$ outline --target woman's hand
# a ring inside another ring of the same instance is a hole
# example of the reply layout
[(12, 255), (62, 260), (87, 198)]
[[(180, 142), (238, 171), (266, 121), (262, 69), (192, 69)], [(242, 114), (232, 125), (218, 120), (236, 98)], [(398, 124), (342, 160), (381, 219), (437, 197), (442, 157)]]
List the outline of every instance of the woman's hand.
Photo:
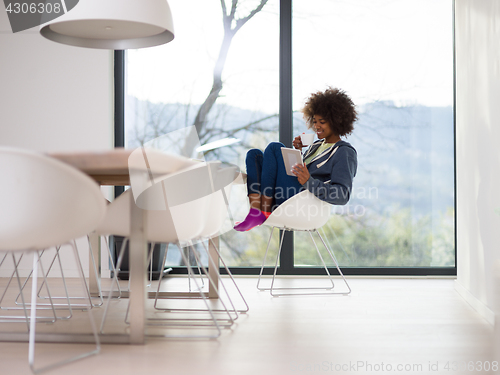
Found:
[(304, 147), (305, 147), (302, 143), (300, 135), (296, 137), (295, 137), (293, 141), (293, 145), (295, 149), (303, 150), (301, 149)]
[(310, 174), (306, 166), (302, 164), (296, 164), (292, 167), (292, 171), (295, 176), (297, 176), (298, 180), (301, 185), (304, 185), (308, 180), (310, 176)]

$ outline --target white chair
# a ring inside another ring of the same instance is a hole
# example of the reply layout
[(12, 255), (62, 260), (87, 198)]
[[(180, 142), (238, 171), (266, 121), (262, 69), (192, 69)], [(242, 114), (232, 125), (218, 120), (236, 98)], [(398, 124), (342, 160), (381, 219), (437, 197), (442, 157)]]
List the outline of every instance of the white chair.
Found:
[[(211, 267), (216, 270), (220, 285), (224, 291), (232, 307), (230, 311), (239, 312), (247, 312), (249, 308), (247, 303), (232, 274), (223, 259), (218, 248), (213, 239), (219, 236), (226, 230), (232, 229), (234, 225), (230, 220), (229, 199), (232, 184), (238, 175), (237, 167), (224, 167), (216, 170), (212, 169), (213, 179), (213, 191), (210, 197), (208, 215), (202, 231), (196, 240), (202, 244), (208, 256), (208, 260)], [(219, 261), (222, 262), (224, 268), (234, 286), (244, 305), (243, 308), (236, 309), (229, 292), (224, 283), (220, 278), (218, 271), (219, 267)], [(216, 259), (212, 258), (205, 242), (211, 243), (216, 253)], [(155, 298), (155, 308), (159, 310), (164, 310), (157, 307), (158, 297)], [(163, 263), (167, 259), (165, 253)], [(162, 277), (160, 277), (159, 283), (161, 283)], [(220, 312), (222, 310), (213, 310)], [(223, 228), (226, 224), (227, 228)], [(157, 295), (159, 290), (158, 286)]]
[[(272, 228), (262, 266), (260, 272), (257, 284), (257, 288), (262, 291), (269, 290), (271, 295), (276, 296), (296, 295), (337, 294), (347, 295), (352, 292), (344, 276), (332, 251), (318, 231), (329, 219), (331, 211), (331, 205), (321, 200), (307, 190), (305, 190), (287, 200), (275, 209), (264, 224)], [(283, 238), (285, 231), (304, 231), (308, 232), (324, 267), (326, 274), (331, 285), (314, 287), (274, 287), (277, 271), (279, 258), (282, 250)], [(283, 231), (280, 239), (279, 248), (275, 263), (274, 271), (270, 287), (261, 287), (260, 284), (272, 237), (275, 227)], [(333, 279), (313, 237), (312, 233), (317, 233), (329, 255), (333, 261), (340, 275), (347, 286), (347, 290), (338, 292), (334, 290), (335, 285)], [(288, 292), (290, 293), (274, 292), (277, 290), (289, 290), (293, 291), (312, 290), (308, 293)], [(317, 290), (326, 290), (329, 292), (313, 292)]]
[[(154, 148), (156, 141), (161, 141), (161, 137), (147, 143), (150, 145), (143, 147), (139, 147), (133, 150), (130, 155), (128, 161), (130, 177), (130, 184), (133, 195), (139, 199), (138, 204), (140, 208), (147, 208), (142, 206), (142, 199), (138, 198), (142, 192), (161, 180), (166, 175), (171, 174), (183, 169), (199, 165), (199, 161), (194, 160)], [(106, 236), (104, 236), (113, 275), (117, 275), (118, 270), (115, 267), (115, 263), (112, 256), (108, 241)], [(154, 244), (151, 245), (149, 254), (148, 263), (150, 262), (149, 285), (150, 287), (153, 277), (153, 263), (152, 265)], [(119, 231), (114, 235), (119, 235), (119, 233), (128, 233), (127, 229), (123, 228), (122, 218), (118, 218), (117, 224), (113, 226), (113, 230)], [(127, 244), (128, 240), (126, 237), (122, 243), (122, 247), (118, 253), (121, 253)], [(118, 283), (118, 298), (121, 298), (121, 289)], [(148, 176), (146, 179), (143, 172), (148, 170)], [(158, 172), (160, 174), (152, 174), (151, 169)]]
[[(165, 219), (164, 214), (152, 219), (161, 225), (160, 231), (166, 232), (165, 225), (170, 226), (183, 239), (179, 242), (194, 255), (200, 277), (206, 276), (222, 305), (222, 309), (210, 308), (211, 312), (224, 313), (228, 318), (217, 318), (218, 323), (227, 327), (231, 325), (238, 316), (237, 311), (223, 283), (218, 274), (218, 268), (205, 247), (210, 265), (215, 271), (220, 284), (225, 291), (232, 309), (228, 309), (222, 300), (222, 296), (206, 268), (202, 264), (200, 258), (194, 247), (195, 243), (205, 243), (207, 230), (212, 230), (213, 223), (222, 223), (221, 217), (222, 211), (218, 212), (212, 204), (216, 197), (215, 188), (226, 175), (219, 172), (221, 161), (211, 161), (202, 166), (196, 166), (187, 168), (173, 175), (169, 175), (161, 184), (156, 183), (138, 196), (141, 206), (148, 207), (153, 210), (161, 206), (163, 201), (167, 201), (166, 210), (172, 212), (173, 226)], [(157, 310), (166, 311), (201, 312), (209, 310), (196, 308), (159, 308), (157, 302), (162, 279), (162, 274), (158, 283), (154, 306)], [(193, 221), (201, 220), (201, 232), (195, 235), (192, 230)], [(155, 242), (162, 242), (177, 243), (166, 239), (164, 232), (158, 235), (165, 240)], [(202, 204), (207, 206), (205, 214), (198, 208)], [(188, 272), (189, 284), (189, 289), (191, 292), (191, 272)], [(204, 319), (181, 319), (185, 321), (199, 321)], [(165, 261), (168, 252), (165, 252), (163, 262)], [(168, 299), (172, 297), (164, 297), (161, 299)], [(184, 262), (190, 261), (185, 257)], [(191, 233), (187, 236), (183, 232)], [(159, 321), (166, 321), (162, 317)], [(234, 312), (234, 318), (230, 314)]]
[[(137, 196), (137, 203), (146, 210), (148, 223), (145, 234), (148, 241), (155, 243), (176, 243), (187, 267), (189, 276), (193, 277), (193, 271), (181, 247), (192, 246), (192, 241), (197, 239), (202, 232), (208, 216), (208, 206), (212, 189), (211, 166), (203, 162), (169, 175), (156, 182)], [(128, 237), (130, 226), (130, 205), (136, 203), (129, 189), (108, 206), (105, 218), (96, 232), (102, 235), (114, 234)], [(216, 331), (215, 335), (195, 335), (182, 337), (217, 337), (221, 334), (219, 321), (216, 317), (198, 283), (197, 279), (193, 278), (197, 289)], [(158, 325), (184, 325), (188, 319), (165, 319), (161, 318)], [(112, 291), (111, 290), (101, 325), (101, 331), (103, 331)], [(232, 324), (233, 319), (224, 304), (224, 310), (227, 315), (226, 321)], [(200, 265), (203, 272), (213, 284), (205, 267)], [(117, 268), (119, 268), (124, 254), (120, 254), (117, 263)], [(164, 335), (164, 337), (179, 337), (179, 335)], [(202, 325), (206, 324), (206, 319), (200, 319)]]
[[(74, 257), (78, 260), (78, 253), (73, 239), (84, 236), (95, 229), (104, 216), (105, 205), (98, 185), (88, 177), (75, 169), (61, 162), (34, 152), (4, 147), (0, 147), (0, 173), (2, 180), (0, 187), (0, 250), (14, 254), (33, 253), (33, 267), (30, 312), (28, 317), (28, 305), (23, 302), (25, 319), (29, 324), (29, 364), (33, 372), (40, 372), (68, 362), (98, 353), (100, 349), (99, 340), (89, 304), (87, 311), (95, 342), (95, 350), (37, 369), (35, 367), (35, 358), (37, 295), (37, 286), (40, 250), (68, 243), (73, 249)], [(86, 285), (83, 273), (79, 270), (83, 293), (87, 293)], [(17, 262), (13, 263), (17, 274)]]
[[(69, 295), (61, 259), (60, 252), (61, 246), (55, 246), (55, 252), (49, 265), (43, 275), (44, 279), (40, 285), (37, 294), (38, 298), (43, 300), (45, 299), (49, 300), (49, 303), (38, 303), (37, 305), (41, 310), (45, 305), (47, 309), (58, 310), (69, 310), (69, 315), (65, 317), (56, 317), (59, 319), (70, 319), (72, 316), (72, 310), (76, 308), (84, 310), (88, 307), (87, 301), (89, 301), (92, 308), (102, 306), (103, 302), (102, 294), (101, 293), (96, 297), (92, 297), (87, 285), (86, 290), (86, 294), (83, 296), (71, 296)], [(50, 292), (50, 288), (46, 280), (53, 268), (56, 258), (58, 262), (65, 294), (64, 296), (56, 296)], [(33, 269), (26, 278), (14, 303), (19, 304), (19, 299), (21, 298), (22, 292), (31, 278), (33, 271)], [(97, 270), (94, 258), (91, 251), (90, 253), (92, 264), (94, 271), (94, 275), (97, 275)], [(77, 266), (83, 274), (83, 269), (80, 258), (76, 258)], [(7, 284), (8, 289), (15, 272), (14, 270)], [(40, 260), (44, 257), (45, 249), (39, 253)], [(47, 296), (43, 296), (41, 292), (45, 286)], [(96, 303), (92, 302), (92, 298), (96, 298), (100, 301)], [(100, 280), (96, 277), (96, 281), (100, 289)], [(54, 300), (61, 300), (65, 300), (61, 303), (55, 303)], [(82, 299), (82, 303), (72, 302), (75, 300), (79, 300)], [(0, 299), (0, 305), (3, 300), (4, 295)], [(89, 247), (90, 249), (90, 241), (88, 241)], [(12, 308), (5, 308), (8, 310)]]
[(249, 307), (233, 276), (220, 253), (219, 249), (216, 245), (213, 239), (230, 230), (234, 227), (234, 221), (232, 220), (231, 213), (229, 209), (229, 201), (232, 185), (239, 175), (238, 167), (225, 167), (218, 171), (214, 186), (214, 191), (211, 202), (210, 211), (212, 214), (207, 222), (203, 232), (201, 236), (207, 239), (212, 245), (216, 252), (217, 256), (231, 280), (245, 306), (243, 309), (238, 309), (237, 312), (248, 312)]

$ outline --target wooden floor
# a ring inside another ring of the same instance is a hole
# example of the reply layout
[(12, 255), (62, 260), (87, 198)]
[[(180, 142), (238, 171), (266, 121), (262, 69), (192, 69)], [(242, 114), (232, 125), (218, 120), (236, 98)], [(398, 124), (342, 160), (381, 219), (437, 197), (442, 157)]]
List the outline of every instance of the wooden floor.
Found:
[[(474, 311), (454, 290), (454, 279), (351, 279), (352, 294), (348, 296), (301, 296), (273, 298), (266, 292), (256, 291), (256, 278), (237, 278), (250, 307), (250, 312), (241, 315), (232, 327), (224, 330), (218, 339), (169, 339), (149, 338), (145, 346), (103, 345), (99, 354), (48, 372), (52, 374), (68, 375), (111, 374), (115, 375), (144, 374), (255, 374), (260, 375), (337, 373), (342, 374), (454, 374), (489, 373), (485, 371), (459, 371), (460, 366), (471, 361), (484, 363), (493, 359), (491, 339), (493, 328)], [(28, 344), (1, 342), (0, 347), (0, 375), (31, 374), (27, 361)], [(37, 358), (41, 364), (90, 347), (78, 344), (38, 344)], [(113, 302), (111, 313), (114, 320), (122, 322), (127, 300)], [(322, 283), (321, 279), (284, 279), (285, 283)], [(127, 329), (125, 324), (110, 323), (113, 330)], [(1, 331), (12, 329), (12, 324), (1, 323)], [(102, 314), (102, 308), (95, 308), (94, 312), (99, 321)], [(169, 280), (164, 285), (182, 281)]]

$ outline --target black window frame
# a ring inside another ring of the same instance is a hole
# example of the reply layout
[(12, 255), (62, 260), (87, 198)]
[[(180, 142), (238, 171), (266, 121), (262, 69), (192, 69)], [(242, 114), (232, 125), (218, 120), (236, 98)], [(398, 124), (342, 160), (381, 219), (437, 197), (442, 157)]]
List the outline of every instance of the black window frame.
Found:
[[(279, 141), (291, 148), (293, 138), (292, 79), (292, 0), (280, 0), (280, 11), (279, 15), (280, 31), (279, 86), (280, 86), (279, 101)], [(454, 216), (455, 230), (454, 238), (455, 246), (455, 263), (453, 267), (354, 267), (342, 266), (343, 275), (370, 276), (457, 276), (457, 237), (456, 166), (456, 62), (455, 39), (455, 0), (451, 0), (452, 6), (453, 80), (453, 125), (454, 147)], [(114, 143), (115, 147), (125, 147), (125, 50), (114, 50), (114, 96), (115, 100)], [(294, 265), (294, 244), (292, 232), (286, 232), (283, 241), (283, 248), (277, 273), (281, 275), (325, 275), (323, 267), (306, 267)], [(231, 273), (239, 275), (259, 275), (260, 266), (255, 267), (230, 267)], [(172, 274), (184, 274), (188, 272), (185, 267), (173, 267)], [(265, 267), (263, 274), (268, 275), (273, 274), (274, 267)], [(115, 186), (115, 196), (121, 194), (125, 188), (121, 186)], [(338, 275), (337, 268), (329, 268), (329, 272), (333, 275)], [(220, 271), (223, 275), (226, 271), (221, 267)]]

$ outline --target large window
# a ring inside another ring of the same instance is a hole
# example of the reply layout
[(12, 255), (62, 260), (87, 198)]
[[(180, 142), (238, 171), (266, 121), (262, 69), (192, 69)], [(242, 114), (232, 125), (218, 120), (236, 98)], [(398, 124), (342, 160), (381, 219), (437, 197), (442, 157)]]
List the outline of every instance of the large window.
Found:
[[(237, 165), (243, 170), (246, 151), (251, 148), (264, 148), (267, 143), (280, 138), (279, 130), (295, 134), (306, 131), (300, 112), (304, 100), (311, 92), (322, 90), (331, 85), (346, 90), (358, 106), (359, 118), (352, 136), (347, 139), (357, 149), (359, 167), (349, 205), (341, 207), (332, 207), (333, 215), (323, 230), (343, 266), (364, 273), (370, 273), (375, 269), (398, 273), (420, 269), (419, 273), (453, 272), (455, 267), (454, 224), (454, 201), (452, 0), (353, 0), (347, 1), (321, 0), (314, 1), (294, 0), (291, 8), (289, 0), (239, 0), (236, 12), (231, 17), (231, 2), (225, 1), (227, 20), (233, 31), (224, 28), (222, 4), (218, 1), (194, 0), (169, 0), (175, 20), (176, 39), (165, 46), (128, 51), (126, 55), (126, 86), (125, 121), (126, 147), (135, 147), (174, 130), (195, 125), (202, 145), (222, 139), (236, 139), (237, 143), (204, 151), (187, 150), (190, 157), (220, 160)], [(261, 227), (241, 234), (232, 230), (221, 237), (222, 250), (229, 265), (248, 271), (262, 262), (270, 229)], [(318, 264), (309, 238), (303, 233), (294, 234), (293, 248), (283, 252), (288, 264), (294, 264), (290, 273), (311, 273)], [(244, 217), (248, 209), (245, 185), (233, 187), (231, 198), (232, 215), (236, 219)], [(282, 104), (288, 95), (280, 95), (280, 87), (292, 87), (292, 100), (288, 106)], [(168, 257), (169, 266), (180, 265), (180, 256), (173, 248)], [(292, 33), (291, 55), (279, 45)], [(280, 123), (280, 109), (290, 111), (290, 123)], [(237, 20), (246, 18), (247, 22), (239, 29)], [(285, 86), (282, 81), (291, 76), (292, 80)], [(283, 66), (293, 67), (290, 72), (283, 71)], [(291, 22), (282, 22), (291, 13)], [(277, 249), (277, 233), (272, 248)]]
[[(308, 0), (293, 0), (293, 84), (294, 110), (299, 110), (303, 100), (310, 92), (323, 88), (328, 84), (343, 88), (350, 94), (358, 107), (359, 117), (355, 131), (348, 139), (358, 151), (359, 170), (353, 186), (352, 198), (347, 206), (335, 208), (336, 214), (324, 229), (331, 243), (336, 249), (341, 264), (359, 267), (453, 267), (455, 263), (454, 228), (454, 171), (452, 2), (448, 0), (368, 0), (338, 1), (316, 0), (313, 8)], [(296, 236), (297, 249), (295, 264), (306, 265), (314, 263), (305, 238)], [(297, 133), (303, 126), (303, 120), (296, 115), (294, 125)]]

